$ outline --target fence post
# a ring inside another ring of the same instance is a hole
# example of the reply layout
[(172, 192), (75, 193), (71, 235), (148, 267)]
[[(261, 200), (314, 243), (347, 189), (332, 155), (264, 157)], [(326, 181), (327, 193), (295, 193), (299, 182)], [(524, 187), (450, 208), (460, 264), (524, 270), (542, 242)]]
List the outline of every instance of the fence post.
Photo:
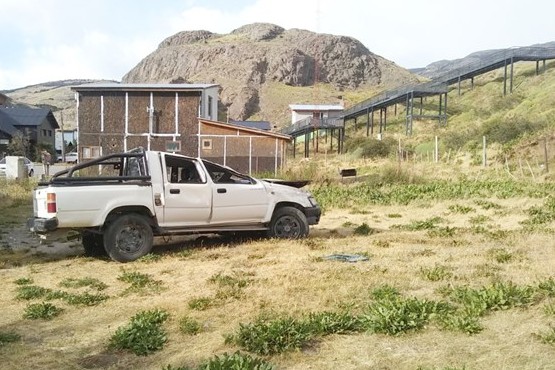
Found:
[(438, 136), (435, 136), (435, 144), (434, 159), (435, 163), (439, 162), (439, 153), (438, 140)]
[(545, 137), (544, 140), (544, 158), (545, 172), (547, 173), (549, 172), (548, 163), (548, 158), (547, 141), (547, 137)]
[(482, 157), (483, 163), (483, 167), (487, 167), (487, 157), (486, 140), (486, 136), (483, 136), (483, 153)]

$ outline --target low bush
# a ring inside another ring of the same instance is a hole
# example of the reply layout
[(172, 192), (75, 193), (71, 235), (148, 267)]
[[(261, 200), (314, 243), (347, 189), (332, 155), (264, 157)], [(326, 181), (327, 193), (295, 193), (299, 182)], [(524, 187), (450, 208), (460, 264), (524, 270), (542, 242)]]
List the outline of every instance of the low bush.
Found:
[(110, 340), (110, 347), (115, 349), (131, 351), (137, 355), (145, 356), (155, 351), (162, 349), (167, 340), (167, 336), (162, 326), (169, 316), (168, 312), (158, 309), (147, 311), (141, 311), (131, 318), (130, 323), (117, 329), (115, 333)]
[(52, 319), (60, 314), (64, 309), (59, 308), (52, 304), (47, 302), (41, 302), (43, 303), (30, 304), (26, 307), (23, 316), (24, 318), (33, 320), (38, 319), (48, 320)]

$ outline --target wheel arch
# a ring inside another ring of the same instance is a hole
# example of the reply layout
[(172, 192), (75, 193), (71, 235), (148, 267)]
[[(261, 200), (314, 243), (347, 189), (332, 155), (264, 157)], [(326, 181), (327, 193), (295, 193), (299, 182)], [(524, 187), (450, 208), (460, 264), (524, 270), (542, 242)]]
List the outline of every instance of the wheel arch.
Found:
[(121, 206), (123, 207), (118, 207), (110, 211), (106, 218), (104, 223), (101, 229), (105, 229), (109, 224), (118, 217), (122, 215), (132, 213), (141, 215), (145, 217), (152, 228), (155, 229), (158, 227), (157, 219), (150, 211), (147, 207), (143, 206)]

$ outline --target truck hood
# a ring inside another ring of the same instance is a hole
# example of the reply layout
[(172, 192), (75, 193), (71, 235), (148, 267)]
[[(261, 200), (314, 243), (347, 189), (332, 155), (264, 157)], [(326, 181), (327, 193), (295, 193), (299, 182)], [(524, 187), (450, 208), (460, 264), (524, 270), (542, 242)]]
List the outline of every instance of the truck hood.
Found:
[(307, 197), (311, 196), (311, 193), (303, 189), (298, 188), (286, 185), (279, 184), (270, 182), (263, 180), (258, 180), (263, 183), (268, 192), (273, 192), (281, 194), (287, 194), (293, 196), (298, 196)]

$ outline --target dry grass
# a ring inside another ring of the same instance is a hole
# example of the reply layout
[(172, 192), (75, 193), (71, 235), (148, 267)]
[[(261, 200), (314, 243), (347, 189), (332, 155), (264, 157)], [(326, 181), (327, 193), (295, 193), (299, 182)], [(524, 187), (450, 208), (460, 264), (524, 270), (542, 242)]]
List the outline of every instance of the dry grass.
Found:
[[(366, 209), (328, 210), (308, 239), (299, 241), (258, 240), (253, 241), (185, 240), (156, 248), (156, 257), (123, 265), (110, 261), (70, 256), (75, 248), (53, 260), (23, 253), (1, 254), (0, 260), (4, 263), (0, 273), (5, 288), (0, 292), (0, 332), (16, 332), (22, 340), (0, 347), (4, 368), (78, 369), (83, 368), (142, 368), (159, 369), (168, 364), (193, 366), (217, 354), (231, 353), (241, 348), (224, 343), (224, 336), (235, 333), (241, 323), (253, 322), (261, 313), (283, 313), (299, 317), (309, 312), (336, 311), (347, 308), (357, 313), (369, 304), (372, 290), (385, 285), (395, 286), (404, 296), (441, 300), (441, 287), (467, 285), (478, 288), (496, 281), (513, 282), (518, 285), (533, 285), (554, 275), (555, 246), (547, 224), (544, 231), (525, 232), (519, 222), (527, 218), (526, 208), (543, 203), (535, 198), (488, 199), (496, 208), (481, 207), (473, 200), (430, 202), (407, 205), (377, 206)], [(547, 331), (552, 320), (544, 314), (545, 300), (530, 307), (493, 312), (479, 319), (485, 330), (473, 335), (444, 330), (432, 323), (421, 331), (395, 336), (367, 333), (326, 336), (310, 343), (307, 348), (266, 358), (280, 369), (360, 369), (364, 368), (431, 369), (451, 367), (471, 369), (536, 369), (552, 367), (555, 348), (540, 341), (535, 335)], [(61, 300), (51, 301), (64, 312), (50, 321), (23, 319), (23, 312), (29, 302), (16, 299), (17, 279), (30, 278), (36, 286), (72, 292), (95, 291), (90, 288), (64, 288), (59, 285), (64, 279), (95, 278), (109, 286), (101, 292), (111, 297), (96, 306), (71, 306)], [(137, 312), (156, 308), (165, 309), (171, 316), (164, 326), (168, 333), (168, 342), (162, 350), (147, 357), (108, 350), (109, 338)], [(139, 272), (161, 282), (161, 289), (129, 291), (129, 284), (117, 278), (125, 272)], [(450, 227), (453, 233), (432, 233), (428, 230), (408, 230), (407, 225), (439, 216), (438, 231)], [(369, 256), (369, 261), (354, 263), (327, 261), (323, 257), (337, 253), (355, 253)], [(183, 335), (179, 321), (185, 316), (201, 324), (200, 332), (195, 335)], [(439, 267), (449, 273), (436, 280), (427, 279), (423, 272)], [(365, 222), (374, 231), (366, 236), (355, 235), (353, 230)], [(227, 282), (246, 281), (235, 289)], [(21, 257), (15, 266), (6, 262), (17, 256)], [(192, 306), (195, 300), (205, 302), (206, 306)]]

